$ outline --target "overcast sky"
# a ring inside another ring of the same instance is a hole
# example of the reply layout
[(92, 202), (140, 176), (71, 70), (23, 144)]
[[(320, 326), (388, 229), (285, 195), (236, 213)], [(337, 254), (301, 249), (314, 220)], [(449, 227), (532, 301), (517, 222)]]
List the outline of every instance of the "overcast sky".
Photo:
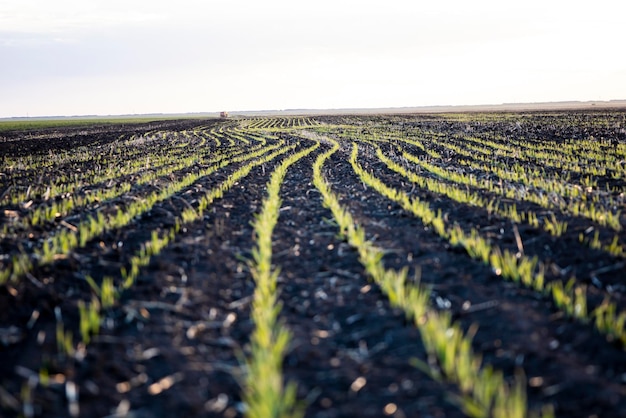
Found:
[(21, 116), (152, 113), (309, 108), (378, 107), (549, 101), (626, 99), (626, 3), (616, 0), (573, 1), (528, 0), (521, 2), (478, 0), (385, 1), (319, 0), (312, 2), (291, 1), (213, 0), (0, 0), (0, 117)]

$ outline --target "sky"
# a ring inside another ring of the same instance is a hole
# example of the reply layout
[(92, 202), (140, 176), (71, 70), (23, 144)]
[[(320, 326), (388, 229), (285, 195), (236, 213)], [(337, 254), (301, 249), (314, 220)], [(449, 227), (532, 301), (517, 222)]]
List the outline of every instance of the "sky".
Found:
[(616, 0), (528, 0), (521, 2), (482, 0), (381, 1), (319, 0), (312, 2), (268, 0), (176, 0), (0, 0), (0, 117), (140, 114), (285, 109), (371, 108), (440, 105), (461, 105), (580, 100), (587, 101), (626, 99), (626, 31), (626, 3)]

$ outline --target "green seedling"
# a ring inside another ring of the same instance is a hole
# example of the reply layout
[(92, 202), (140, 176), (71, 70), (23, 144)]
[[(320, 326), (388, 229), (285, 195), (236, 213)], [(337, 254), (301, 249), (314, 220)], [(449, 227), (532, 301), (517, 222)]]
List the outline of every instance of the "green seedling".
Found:
[[(527, 417), (527, 410), (525, 384), (515, 381), (511, 386), (503, 383), (502, 374), (493, 373), (489, 368), (482, 369), (480, 358), (474, 354), (471, 348), (471, 336), (463, 333), (458, 324), (452, 324), (450, 313), (439, 313), (428, 307), (429, 292), (420, 285), (406, 284), (406, 269), (399, 272), (385, 269), (382, 263), (381, 251), (366, 240), (363, 228), (356, 226), (349, 212), (342, 207), (321, 174), (322, 165), (338, 148), (338, 144), (334, 142), (333, 149), (319, 156), (314, 165), (314, 176), (313, 183), (322, 195), (324, 203), (332, 212), (340, 226), (341, 233), (358, 252), (360, 261), (368, 273), (388, 297), (393, 304), (405, 310), (406, 315), (414, 320), (420, 331), (425, 346), (433, 359), (427, 363), (419, 360), (413, 362), (431, 370), (427, 373), (438, 378), (442, 377), (458, 386), (463, 393), (467, 393), (466, 404), (475, 406), (476, 416), (513, 417)], [(356, 163), (354, 147), (352, 160), (353, 166), (367, 184), (388, 194), (400, 198), (372, 180)], [(550, 417), (551, 408), (547, 406), (542, 413), (542, 417)], [(471, 411), (467, 405), (464, 410)]]

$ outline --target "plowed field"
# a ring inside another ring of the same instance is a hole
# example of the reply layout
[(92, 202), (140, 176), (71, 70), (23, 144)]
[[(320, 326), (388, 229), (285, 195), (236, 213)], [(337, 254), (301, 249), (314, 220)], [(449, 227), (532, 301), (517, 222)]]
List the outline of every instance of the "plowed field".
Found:
[(591, 112), (291, 117), (164, 121), (143, 124), (31, 129), (0, 132), (0, 416), (167, 417), (177, 416), (438, 417), (475, 416), (626, 417), (626, 231), (625, 203), (626, 181), (626, 112)]

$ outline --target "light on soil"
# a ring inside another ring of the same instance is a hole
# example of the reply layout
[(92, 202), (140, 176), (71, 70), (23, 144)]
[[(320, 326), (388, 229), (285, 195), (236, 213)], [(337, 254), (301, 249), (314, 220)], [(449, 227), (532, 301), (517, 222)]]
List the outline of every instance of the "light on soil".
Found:
[(393, 403), (388, 403), (384, 408), (383, 412), (384, 410), (385, 415), (390, 415), (394, 414), (397, 410), (397, 405)]
[(317, 330), (312, 333), (317, 337), (322, 338), (328, 338), (330, 334), (327, 330)]
[(141, 355), (141, 360), (148, 360), (159, 355), (161, 351), (157, 348), (155, 347), (144, 350)]
[(206, 402), (205, 409), (210, 412), (220, 413), (227, 407), (228, 403), (228, 398), (227, 394), (221, 393), (217, 397)]
[(157, 395), (164, 391), (169, 389), (175, 382), (173, 377), (172, 376), (168, 376), (154, 383), (148, 387), (148, 392), (152, 395)]
[(227, 328), (231, 326), (235, 321), (237, 317), (237, 316), (235, 313), (231, 312), (226, 317), (223, 323), (224, 328)]
[(131, 386), (129, 382), (121, 382), (116, 385), (116, 389), (118, 392), (119, 393), (126, 393), (130, 391), (131, 387)]
[(29, 320), (27, 324), (27, 328), (30, 329), (32, 328), (39, 317), (39, 311), (34, 309)]
[(78, 392), (76, 385), (71, 381), (67, 381), (65, 388), (66, 390), (66, 397), (69, 403), (68, 408), (71, 417), (75, 417), (79, 416)]
[(115, 414), (119, 416), (125, 416), (129, 413), (130, 409), (130, 403), (127, 399), (123, 399), (118, 405), (116, 409), (115, 410)]
[(365, 378), (361, 376), (354, 380), (355, 381), (351, 384), (350, 388), (353, 392), (357, 392), (361, 390), (366, 384), (367, 382)]

